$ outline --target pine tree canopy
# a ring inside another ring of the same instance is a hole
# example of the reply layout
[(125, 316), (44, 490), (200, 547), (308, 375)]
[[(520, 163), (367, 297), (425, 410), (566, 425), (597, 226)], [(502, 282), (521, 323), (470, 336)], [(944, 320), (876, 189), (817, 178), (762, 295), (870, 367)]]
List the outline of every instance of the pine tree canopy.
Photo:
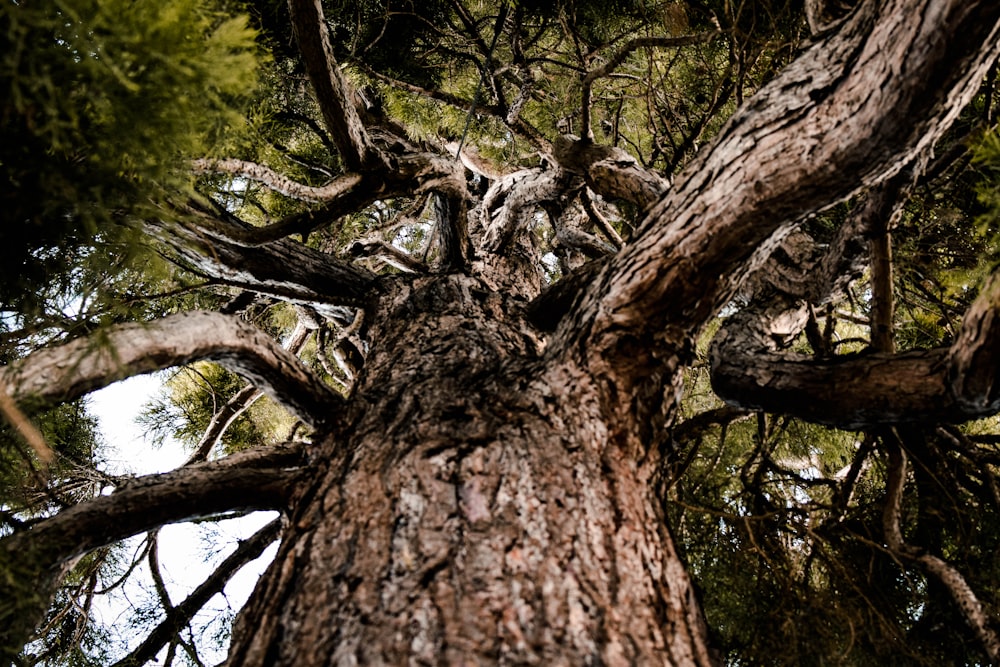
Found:
[[(1000, 665), (1000, 4), (990, 0), (494, 0), (0, 0), (0, 665), (447, 665)], [(130, 377), (150, 374), (159, 387), (132, 418), (150, 447), (184, 453), (182, 466), (143, 476), (116, 459), (129, 443), (108, 442), (89, 394)], [(245, 602), (230, 582), (263, 554), (270, 563)], [(186, 524), (204, 553), (179, 563), (173, 524)], [(256, 531), (233, 537), (230, 519), (272, 511)]]

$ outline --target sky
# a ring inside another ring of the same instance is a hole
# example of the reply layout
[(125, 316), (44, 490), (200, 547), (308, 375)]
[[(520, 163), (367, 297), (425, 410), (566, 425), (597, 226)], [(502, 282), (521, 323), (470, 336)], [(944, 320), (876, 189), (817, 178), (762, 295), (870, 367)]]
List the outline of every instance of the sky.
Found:
[[(135, 420), (145, 403), (153, 397), (160, 387), (164, 376), (154, 374), (129, 378), (90, 395), (91, 412), (98, 418), (107, 447), (107, 473), (144, 475), (169, 471), (184, 463), (189, 453), (179, 443), (168, 440), (159, 449), (152, 446)], [(212, 572), (214, 566), (234, 550), (239, 539), (248, 537), (274, 517), (274, 512), (259, 512), (249, 516), (209, 525), (188, 523), (166, 526), (161, 530), (158, 542), (161, 568), (172, 604), (179, 603)], [(152, 582), (146, 562), (135, 572), (135, 581), (105, 596), (95, 604), (96, 617), (127, 647), (134, 647), (145, 637), (128, 622), (150, 597)], [(211, 600), (192, 624), (207, 627), (209, 635), (218, 630), (231, 612), (242, 607), (263, 570), (273, 558), (276, 548), (273, 544), (261, 557), (241, 570), (222, 593)], [(220, 646), (204, 638), (199, 643), (199, 654), (206, 664), (216, 664), (224, 660), (226, 641)], [(137, 536), (126, 542), (126, 552), (135, 553), (141, 550), (144, 536)]]

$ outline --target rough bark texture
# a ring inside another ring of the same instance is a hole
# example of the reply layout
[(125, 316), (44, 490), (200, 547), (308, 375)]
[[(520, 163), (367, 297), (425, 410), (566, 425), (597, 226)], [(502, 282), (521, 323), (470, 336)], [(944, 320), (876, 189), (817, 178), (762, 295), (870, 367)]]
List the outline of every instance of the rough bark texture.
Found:
[(704, 628), (691, 585), (651, 493), (652, 457), (639, 461), (617, 447), (588, 378), (574, 366), (539, 367), (540, 343), (521, 315), (524, 307), (469, 278), (457, 276), (399, 282), (377, 308), (379, 348), (369, 356), (343, 430), (324, 441), (314, 454), (324, 467), (316, 482), (304, 486), (296, 497), (289, 534), (239, 624), (229, 665), (462, 664), (711, 664)]
[[(326, 318), (350, 322), (362, 307), (370, 348), (347, 401), (340, 400), (251, 327), (199, 314), (209, 328), (169, 349), (142, 327), (123, 327), (122, 357), (42, 352), (7, 372), (6, 383), (25, 392), (67, 399), (112, 379), (201, 357), (233, 364), (320, 427), (309, 453), (309, 474), (278, 490), (292, 473), (280, 470), (258, 483), (276, 499), (291, 498), (284, 542), (237, 625), (229, 661), (234, 666), (394, 664), (714, 664), (697, 600), (654, 495), (666, 426), (674, 415), (681, 373), (693, 354), (695, 337), (804, 218), (867, 186), (883, 182), (939, 136), (976, 89), (998, 35), (1000, 4), (962, 0), (894, 0), (864, 3), (738, 111), (710, 147), (680, 175), (674, 188), (619, 150), (565, 137), (552, 145), (540, 139), (544, 165), (498, 177), (473, 215), (464, 216), (470, 197), (459, 161), (419, 150), (400, 137), (387, 152), (364, 124), (333, 57), (319, 0), (289, 0), (292, 21), (327, 129), (350, 175), (328, 193), (280, 184), (289, 194), (333, 197), (323, 208), (256, 231), (221, 211), (201, 212), (203, 223), (149, 224), (194, 270), (221, 282), (308, 306)], [(995, 413), (1000, 407), (997, 310), (1000, 281), (994, 281), (967, 316), (960, 337), (950, 350), (802, 362), (764, 355), (725, 358), (715, 367), (718, 391), (752, 396), (743, 405), (771, 408), (842, 427), (911, 417), (917, 411), (943, 418)], [(309, 230), (345, 210), (396, 193), (439, 196), (439, 274), (381, 277), (279, 236)], [(540, 299), (539, 257), (527, 231), (543, 209), (563, 241), (598, 255), (607, 250), (571, 220), (573, 199), (586, 188), (650, 208), (627, 246), (570, 277)], [(114, 506), (128, 529), (173, 517), (150, 513), (124, 489), (24, 532), (36, 539), (78, 517)], [(78, 536), (70, 523), (52, 560), (61, 560), (114, 535)], [(199, 510), (250, 506), (248, 499), (205, 487)], [(855, 265), (832, 254), (817, 260), (831, 276)], [(781, 306), (795, 328), (808, 310)], [(184, 515), (188, 496), (161, 498)], [(770, 333), (752, 331), (755, 345), (781, 332), (769, 321)], [(835, 252), (847, 255), (852, 234), (844, 233)], [(0, 542), (9, 553), (24, 537)]]
[(988, 46), (997, 43), (1000, 4), (898, 0), (884, 3), (864, 2), (843, 24), (791, 64), (733, 116), (710, 146), (681, 173), (674, 186), (650, 211), (631, 241), (589, 286), (572, 316), (564, 319), (548, 354), (575, 357), (596, 378), (606, 406), (623, 420), (644, 423), (662, 410), (654, 401), (678, 391), (678, 372), (691, 358), (696, 334), (736, 293), (740, 285), (777, 248), (782, 238), (803, 218), (894, 174), (940, 135), (976, 90), (992, 59)]

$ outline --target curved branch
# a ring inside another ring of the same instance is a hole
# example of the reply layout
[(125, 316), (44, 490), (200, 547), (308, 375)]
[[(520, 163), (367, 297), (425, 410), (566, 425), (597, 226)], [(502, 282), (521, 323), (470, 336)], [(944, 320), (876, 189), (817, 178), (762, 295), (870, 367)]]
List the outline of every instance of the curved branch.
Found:
[[(547, 350), (551, 355), (567, 355), (597, 377), (617, 378), (620, 390), (632, 395), (639, 385), (687, 361), (694, 348), (692, 336), (732, 297), (745, 278), (766, 258), (789, 227), (807, 216), (892, 175), (940, 136), (976, 91), (989, 66), (1000, 32), (1000, 4), (983, 0), (896, 0), (881, 2), (866, 1), (838, 28), (805, 52), (736, 113), (705, 152), (683, 171), (674, 188), (650, 211), (634, 237), (593, 284), (575, 317), (567, 318)], [(616, 406), (609, 384), (605, 403), (614, 413), (628, 409)]]
[(495, 182), (484, 196), (481, 211), (484, 233), (481, 246), (485, 251), (502, 254), (517, 234), (524, 229), (532, 213), (547, 202), (554, 202), (580, 187), (583, 183), (573, 184), (573, 175), (557, 167), (555, 169), (542, 167), (513, 173)]
[(284, 508), (292, 492), (304, 461), (302, 448), (275, 447), (238, 453), (219, 461), (186, 467), (167, 473), (136, 478), (118, 488), (114, 493), (89, 500), (0, 540), (0, 564), (3, 572), (19, 574), (0, 578), (0, 653), (19, 650), (41, 620), (59, 581), (73, 559), (97, 548), (168, 523), (179, 522), (232, 510), (272, 510)]
[(130, 323), (111, 327), (101, 333), (101, 339), (81, 338), (57, 347), (42, 349), (0, 370), (0, 376), (12, 397), (19, 400), (29, 400), (34, 408), (71, 400), (121, 379), (199, 360), (211, 360), (248, 378), (276, 401), (310, 424), (320, 426), (334, 419), (343, 401), (335, 392), (320, 381), (291, 354), (266, 334), (244, 320), (214, 312), (195, 311), (172, 315), (146, 324)]
[[(253, 384), (248, 384), (231, 397), (224, 406), (213, 415), (203, 435), (186, 462), (188, 465), (206, 460), (212, 450), (235, 420), (241, 415), (264, 394)], [(304, 326), (301, 320), (291, 335), (285, 347), (289, 352), (297, 357), (308, 339), (311, 330)]]
[[(192, 208), (203, 216), (210, 215), (204, 225), (230, 243), (247, 248), (279, 241), (292, 234), (306, 234), (319, 227), (330, 224), (344, 215), (361, 210), (379, 200), (397, 196), (411, 196), (433, 191), (467, 200), (468, 195), (462, 166), (454, 160), (437, 154), (418, 150), (404, 145), (404, 154), (394, 157), (393, 170), (364, 173), (360, 175), (357, 184), (345, 189), (335, 198), (317, 209), (291, 215), (275, 223), (262, 227), (254, 227), (233, 219), (223, 211), (206, 211), (205, 207), (192, 203)], [(303, 247), (299, 254), (319, 253)], [(334, 183), (345, 182), (353, 176), (346, 176)], [(281, 249), (287, 254), (293, 251)], [(170, 242), (169, 235), (164, 240)]]
[(351, 194), (363, 181), (361, 174), (346, 174), (323, 186), (308, 186), (292, 180), (264, 165), (237, 159), (196, 159), (192, 163), (195, 174), (221, 173), (242, 177), (259, 182), (272, 190), (289, 197), (312, 202), (330, 202)]
[(639, 208), (644, 209), (656, 202), (670, 189), (670, 183), (658, 174), (644, 168), (629, 154), (620, 148), (600, 145), (569, 135), (562, 135), (553, 143), (553, 155), (560, 167), (566, 171), (583, 177), (590, 188), (606, 199), (620, 199), (636, 204)]
[(753, 354), (727, 354), (724, 340), (712, 353), (712, 385), (718, 395), (731, 404), (746, 408), (791, 415), (810, 421), (846, 429), (860, 429), (878, 424), (957, 422), (994, 415), (1000, 411), (1000, 318), (1000, 274), (993, 274), (965, 317), (958, 337), (950, 348), (902, 353), (897, 355), (877, 353), (845, 356), (826, 360), (813, 360), (758, 351)]
[(279, 536), (281, 528), (281, 519), (275, 519), (248, 539), (241, 542), (235, 551), (222, 562), (209, 577), (183, 601), (169, 610), (167, 616), (147, 637), (144, 641), (125, 657), (115, 663), (112, 667), (131, 667), (144, 664), (155, 658), (156, 654), (184, 627), (188, 624), (199, 610), (215, 595), (223, 590), (226, 585), (237, 571), (260, 556)]

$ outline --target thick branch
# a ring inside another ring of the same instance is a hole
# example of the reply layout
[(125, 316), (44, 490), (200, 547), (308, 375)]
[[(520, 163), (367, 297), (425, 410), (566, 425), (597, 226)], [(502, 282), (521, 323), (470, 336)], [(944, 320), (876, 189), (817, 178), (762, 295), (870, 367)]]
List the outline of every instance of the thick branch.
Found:
[(231, 221), (204, 217), (200, 224), (151, 221), (145, 223), (151, 234), (175, 251), (186, 264), (199, 273), (251, 291), (268, 294), (296, 303), (313, 307), (321, 311), (329, 311), (331, 306), (357, 306), (363, 304), (375, 286), (376, 276), (363, 268), (351, 265), (327, 254), (287, 239), (278, 240), (263, 246), (252, 246), (241, 244), (240, 237), (248, 228)]
[(468, 212), (465, 198), (456, 196), (449, 197), (439, 193), (433, 199), (441, 250), (438, 269), (445, 272), (464, 270), (473, 253), (471, 241), (468, 230)]
[[(241, 415), (262, 396), (262, 392), (252, 384), (248, 384), (239, 391), (218, 411), (213, 415), (205, 432), (185, 464), (192, 464), (206, 460), (212, 450), (235, 420)], [(290, 337), (285, 347), (293, 355), (298, 356), (312, 331), (300, 322)]]
[(507, 176), (493, 184), (484, 197), (481, 210), (485, 232), (482, 241), (482, 250), (501, 254), (510, 244), (513, 238), (526, 227), (531, 216), (539, 206), (547, 202), (554, 202), (567, 195), (572, 188), (567, 174), (557, 167), (553, 169), (539, 168), (517, 172)]
[(729, 354), (724, 340), (713, 347), (712, 382), (714, 390), (728, 402), (741, 407), (791, 415), (822, 424), (852, 429), (881, 424), (955, 422), (990, 416), (1000, 411), (1000, 304), (1000, 275), (993, 274), (965, 317), (958, 337), (952, 347), (894, 355), (882, 353), (855, 355), (820, 361), (747, 350), (740, 354)]
[(670, 183), (658, 174), (644, 168), (630, 155), (620, 148), (600, 145), (578, 139), (570, 135), (561, 135), (553, 144), (553, 155), (561, 168), (569, 173), (582, 176), (592, 190), (607, 199), (621, 199), (635, 204), (644, 209), (659, 200), (669, 189)]
[[(982, 0), (895, 0), (863, 3), (836, 31), (820, 41), (768, 84), (729, 121), (708, 150), (682, 173), (677, 185), (655, 206), (637, 231), (634, 242), (621, 251), (595, 283), (578, 316), (566, 319), (549, 352), (586, 350), (591, 374), (641, 382), (656, 368), (676, 368), (693, 350), (692, 336), (731, 298), (745, 277), (767, 257), (791, 224), (893, 174), (938, 137), (980, 86), (998, 39), (1000, 5)], [(633, 352), (651, 347), (662, 365), (652, 366), (650, 358)]]
[(301, 448), (277, 447), (243, 452), (219, 461), (186, 467), (168, 473), (137, 478), (120, 487), (112, 494), (95, 498), (72, 507), (23, 531), (0, 540), (0, 563), (5, 573), (19, 573), (16, 577), (0, 577), (0, 653), (21, 647), (41, 619), (60, 577), (65, 573), (63, 565), (94, 549), (162, 525), (235, 510), (283, 509), (294, 487), (294, 483), (304, 462)]
[(212, 312), (195, 311), (173, 315), (145, 324), (122, 324), (103, 331), (101, 339), (81, 338), (57, 347), (42, 349), (4, 368), (0, 375), (14, 399), (32, 401), (32, 407), (68, 401), (121, 379), (199, 360), (212, 360), (248, 378), (276, 401), (310, 424), (317, 425), (329, 422), (338, 412), (342, 399), (304, 367), (295, 356), (279, 346), (272, 338), (249, 323), (234, 317)]
[(220, 173), (242, 177), (259, 182), (272, 190), (292, 198), (313, 202), (330, 202), (348, 195), (363, 182), (360, 174), (347, 174), (323, 186), (309, 186), (294, 181), (264, 165), (236, 159), (197, 159), (192, 162), (195, 174)]
[(384, 167), (382, 158), (363, 125), (352, 98), (352, 91), (338, 69), (334, 58), (328, 30), (320, 0), (288, 0), (293, 29), (304, 63), (318, 100), (325, 124), (335, 143), (348, 170), (355, 171)]

